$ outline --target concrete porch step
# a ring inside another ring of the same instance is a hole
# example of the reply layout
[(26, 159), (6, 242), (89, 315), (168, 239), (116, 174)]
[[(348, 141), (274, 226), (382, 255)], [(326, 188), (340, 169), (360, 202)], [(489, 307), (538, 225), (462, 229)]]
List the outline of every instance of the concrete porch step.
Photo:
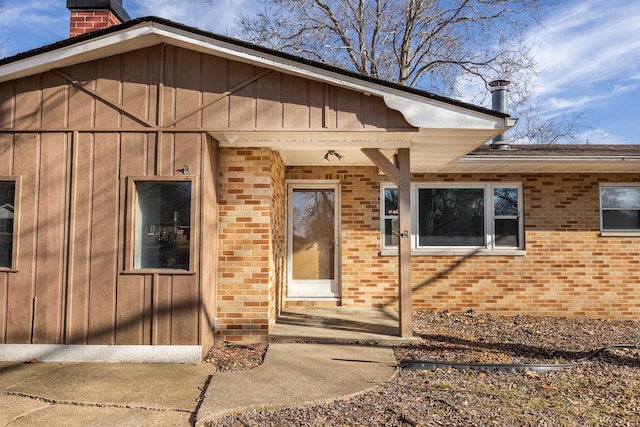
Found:
[(404, 338), (399, 336), (399, 318), (396, 310), (385, 308), (315, 307), (294, 306), (285, 308), (277, 319), (276, 324), (269, 337), (269, 341), (275, 343), (309, 343), (342, 344), (393, 345), (412, 341), (418, 338)]

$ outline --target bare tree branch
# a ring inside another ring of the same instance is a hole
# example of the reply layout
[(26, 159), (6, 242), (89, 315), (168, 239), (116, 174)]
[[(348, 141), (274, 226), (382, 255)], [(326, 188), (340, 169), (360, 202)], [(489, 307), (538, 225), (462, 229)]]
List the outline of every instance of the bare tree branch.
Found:
[[(368, 75), (452, 97), (460, 96), (465, 82), (473, 82), (484, 90), (476, 98), (484, 102), (488, 93), (488, 82), (496, 78), (508, 78), (512, 81), (511, 92), (514, 105), (526, 106), (531, 94), (530, 82), (536, 74), (534, 47), (527, 43), (525, 35), (531, 25), (539, 24), (554, 0), (461, 0), (454, 2), (447, 0), (260, 0), (264, 7), (257, 15), (239, 17), (240, 34), (245, 40)], [(535, 109), (523, 107), (516, 111), (521, 115), (519, 134), (529, 132), (528, 141), (545, 142), (570, 140), (579, 126), (580, 117), (551, 118), (535, 113)], [(525, 125), (530, 120), (532, 125)]]

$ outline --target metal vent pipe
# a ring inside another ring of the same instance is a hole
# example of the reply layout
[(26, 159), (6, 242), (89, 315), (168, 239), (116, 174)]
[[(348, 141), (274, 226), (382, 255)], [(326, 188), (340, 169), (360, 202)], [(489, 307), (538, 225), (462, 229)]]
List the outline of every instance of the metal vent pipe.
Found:
[[(491, 88), (492, 98), (492, 109), (503, 113), (508, 114), (508, 90), (507, 86), (511, 83), (509, 80), (499, 79), (488, 83)], [(495, 137), (490, 145), (494, 149), (510, 149), (510, 141), (505, 131), (503, 133)]]

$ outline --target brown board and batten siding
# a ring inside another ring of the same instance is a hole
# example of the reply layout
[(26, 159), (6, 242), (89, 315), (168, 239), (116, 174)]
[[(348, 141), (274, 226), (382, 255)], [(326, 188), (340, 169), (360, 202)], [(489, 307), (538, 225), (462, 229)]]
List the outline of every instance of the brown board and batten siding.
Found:
[[(132, 245), (127, 232), (128, 222), (132, 221), (128, 177), (156, 177), (172, 179), (183, 174), (177, 170), (188, 164), (193, 181), (196, 225), (201, 215), (197, 188), (206, 187), (207, 203), (215, 203), (215, 195), (211, 196), (215, 172), (211, 157), (216, 145), (200, 132), (180, 133), (149, 131), (135, 117), (153, 124), (158, 110), (151, 94), (152, 65), (159, 69), (158, 61), (149, 61), (149, 52), (144, 51), (84, 64), (0, 85), (2, 128), (0, 135), (0, 161), (3, 175), (20, 177), (19, 225), (15, 232), (18, 243), (14, 270), (1, 272), (0, 312), (2, 343), (17, 343), (197, 345), (201, 343), (201, 296), (212, 298), (212, 291), (200, 289), (200, 251), (206, 251), (209, 259), (202, 264), (213, 269), (211, 243), (201, 247), (199, 235), (192, 236), (192, 266), (189, 272), (126, 271), (127, 245)], [(96, 98), (95, 93), (124, 108), (127, 114)], [(212, 233), (213, 224), (201, 224), (199, 233)], [(207, 173), (200, 171), (206, 159)], [(90, 90), (80, 90), (75, 83)], [(204, 176), (208, 182), (197, 182)]]
[[(129, 242), (125, 232), (130, 219), (125, 176), (149, 177), (155, 166), (148, 160), (155, 158), (158, 145), (175, 154), (181, 164), (189, 164), (193, 176), (199, 176), (201, 146), (205, 144), (200, 134), (163, 135), (165, 140), (159, 144), (148, 135), (133, 133), (41, 133), (0, 134), (0, 163), (14, 166), (1, 174), (20, 177), (19, 226), (14, 228), (18, 242), (15, 270), (2, 272), (1, 312), (3, 343), (27, 343), (196, 345), (199, 341), (200, 291), (199, 287), (200, 257), (193, 257), (193, 272), (182, 274), (159, 271), (139, 273), (135, 271), (123, 273), (125, 248)], [(197, 236), (192, 236), (193, 254), (200, 252)], [(194, 197), (197, 224), (199, 199)], [(160, 161), (160, 168), (168, 170), (173, 167)], [(165, 174), (160, 179), (173, 177)]]
[[(210, 345), (213, 339), (211, 320), (215, 314), (218, 252), (218, 203), (226, 196), (218, 192), (218, 143), (207, 133), (227, 130), (286, 131), (307, 130), (412, 129), (398, 112), (386, 108), (382, 99), (234, 61), (176, 47), (159, 45), (6, 82), (0, 84), (0, 178), (17, 180), (14, 266), (0, 270), (0, 343), (171, 345)], [(191, 264), (188, 272), (132, 269), (132, 183), (134, 179), (167, 180), (189, 179), (192, 184), (192, 199)], [(271, 300), (266, 311), (275, 309)], [(283, 207), (272, 214), (283, 215)], [(188, 177), (182, 171), (188, 165)]]

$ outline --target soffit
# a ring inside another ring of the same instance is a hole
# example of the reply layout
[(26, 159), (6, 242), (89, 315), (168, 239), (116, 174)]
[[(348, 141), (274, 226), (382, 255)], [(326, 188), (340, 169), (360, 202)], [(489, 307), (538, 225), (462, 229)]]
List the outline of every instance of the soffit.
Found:
[[(219, 142), (221, 147), (268, 147), (279, 152), (286, 166), (328, 166), (322, 160), (327, 150), (334, 150), (344, 157), (340, 163), (343, 166), (372, 166), (370, 159), (360, 152), (362, 148), (376, 148), (392, 156), (398, 148), (411, 148), (411, 172), (423, 172), (442, 169), (478, 146), (495, 136), (497, 131), (493, 130), (449, 129), (420, 129), (415, 131), (319, 131), (315, 132), (294, 130), (290, 131), (238, 131), (208, 132)], [(330, 164), (336, 164), (335, 158)]]

